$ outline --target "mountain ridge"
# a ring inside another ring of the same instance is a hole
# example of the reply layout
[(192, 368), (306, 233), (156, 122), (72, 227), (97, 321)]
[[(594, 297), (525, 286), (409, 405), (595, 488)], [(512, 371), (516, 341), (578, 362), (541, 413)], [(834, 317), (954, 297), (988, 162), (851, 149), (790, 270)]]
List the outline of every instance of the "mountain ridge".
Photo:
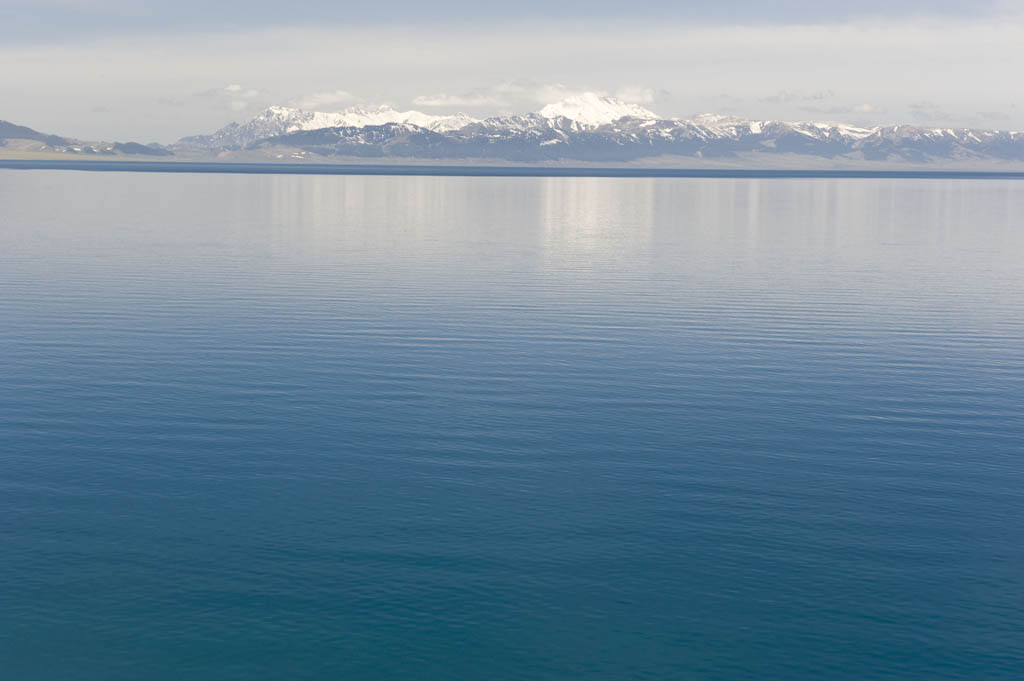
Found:
[(966, 128), (936, 128), (902, 125), (866, 127), (837, 122), (753, 120), (710, 114), (685, 119), (660, 117), (637, 104), (591, 93), (574, 95), (531, 114), (476, 119), (464, 114), (441, 116), (382, 108), (367, 110), (355, 108), (332, 114), (272, 106), (246, 123), (233, 123), (209, 135), (188, 136), (170, 147), (175, 151), (223, 154), (240, 152), (261, 153), (277, 158), (325, 158), (453, 160), (488, 159), (520, 163), (569, 162), (628, 162), (663, 156), (713, 160), (754, 154), (762, 158), (782, 154), (851, 161), (919, 163), (986, 160), (1024, 162), (1024, 133)]
[(758, 120), (707, 113), (689, 118), (664, 118), (639, 104), (584, 92), (530, 113), (476, 118), (463, 113), (432, 114), (383, 106), (324, 112), (272, 105), (246, 121), (231, 123), (210, 134), (185, 137), (172, 145), (88, 142), (43, 133), (0, 120), (0, 148), (5, 156), (36, 153), (114, 156), (173, 156), (185, 160), (221, 160), (309, 162), (365, 162), (563, 164), (649, 164), (681, 167), (729, 164), (765, 168), (782, 164), (788, 167), (915, 166), (969, 166), (977, 168), (994, 165), (1024, 164), (1024, 132), (897, 125), (866, 127), (842, 122)]
[(245, 123), (233, 123), (211, 134), (184, 138), (170, 148), (179, 151), (223, 153), (244, 151), (265, 153), (280, 158), (331, 157), (421, 159), (491, 159), (526, 163), (558, 161), (627, 162), (659, 156), (675, 156), (699, 159), (733, 157), (744, 154), (793, 154), (827, 159), (921, 163), (940, 161), (1024, 161), (1024, 133), (966, 128), (934, 128), (904, 125), (865, 127), (840, 122), (755, 120), (706, 113), (689, 119), (661, 117), (642, 106), (587, 92), (546, 106), (536, 112), (479, 119), (464, 114), (438, 115), (381, 107), (374, 109), (350, 108), (338, 113), (310, 112), (288, 107), (270, 107)]
[(28, 127), (0, 120), (0, 150), (11, 150), (22, 153), (42, 153), (75, 154), (110, 156), (174, 156), (173, 152), (159, 145), (145, 145), (134, 142), (100, 142), (84, 141), (40, 132)]

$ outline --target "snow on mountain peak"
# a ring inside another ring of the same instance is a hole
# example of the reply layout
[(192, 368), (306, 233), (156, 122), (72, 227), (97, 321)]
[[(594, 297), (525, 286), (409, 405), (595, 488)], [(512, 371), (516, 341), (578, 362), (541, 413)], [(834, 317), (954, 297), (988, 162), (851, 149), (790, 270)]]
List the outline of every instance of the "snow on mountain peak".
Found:
[(659, 117), (646, 108), (610, 97), (599, 95), (595, 93), (584, 93), (569, 97), (559, 102), (549, 104), (538, 112), (540, 116), (547, 118), (564, 117), (584, 125), (596, 127), (613, 122), (625, 117), (654, 120)]
[(271, 106), (252, 120), (274, 121), (282, 125), (281, 133), (335, 127), (361, 127), (393, 123), (410, 124), (440, 132), (456, 130), (476, 121), (463, 113), (448, 115), (433, 115), (415, 111), (400, 112), (387, 105), (381, 105), (370, 109), (351, 107), (339, 112), (318, 112), (280, 106)]
[[(414, 111), (398, 111), (388, 106), (346, 109), (335, 113), (306, 111), (282, 106), (272, 106), (245, 123), (233, 123), (212, 134), (183, 138), (176, 147), (185, 150), (253, 150), (265, 141), (271, 145), (312, 144), (318, 140), (327, 155), (354, 144), (380, 146), (383, 141), (405, 134), (410, 149), (422, 144), (424, 157), (435, 158), (440, 150), (475, 158), (497, 153), (501, 158), (520, 159), (535, 154), (538, 159), (560, 158), (563, 147), (579, 159), (604, 158), (605, 147), (588, 147), (594, 131), (622, 146), (623, 160), (657, 153), (688, 155), (718, 148), (725, 154), (768, 152), (819, 154), (829, 158), (844, 154), (860, 154), (866, 159), (901, 156), (911, 161), (925, 154), (989, 155), (1024, 160), (1024, 133), (906, 126), (867, 127), (822, 121), (789, 122), (773, 120), (751, 120), (729, 115), (703, 114), (690, 119), (671, 118), (663, 119), (643, 107), (592, 93), (567, 98), (530, 115), (492, 117), (480, 122), (463, 114), (435, 115)], [(324, 133), (275, 140), (291, 133), (320, 131)], [(422, 135), (423, 129), (431, 130), (437, 135)], [(446, 143), (437, 144), (441, 135)]]

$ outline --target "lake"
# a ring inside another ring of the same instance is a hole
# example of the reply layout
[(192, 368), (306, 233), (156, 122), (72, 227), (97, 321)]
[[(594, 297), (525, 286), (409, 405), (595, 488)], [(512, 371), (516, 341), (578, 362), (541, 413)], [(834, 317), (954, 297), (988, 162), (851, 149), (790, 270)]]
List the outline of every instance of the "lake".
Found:
[(11, 681), (179, 681), (359, 679), (478, 680), (1020, 679), (1024, 662), (1024, 183), (1018, 180), (297, 176), (0, 170), (0, 667)]

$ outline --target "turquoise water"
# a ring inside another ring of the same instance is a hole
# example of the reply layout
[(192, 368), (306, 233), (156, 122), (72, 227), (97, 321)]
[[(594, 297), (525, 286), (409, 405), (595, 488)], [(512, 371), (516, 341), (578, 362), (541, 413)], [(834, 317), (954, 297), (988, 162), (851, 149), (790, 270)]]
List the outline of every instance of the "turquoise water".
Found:
[(442, 679), (1020, 679), (1024, 656), (1024, 183), (1012, 180), (531, 178), (188, 175), (0, 170), (0, 668), (11, 680)]

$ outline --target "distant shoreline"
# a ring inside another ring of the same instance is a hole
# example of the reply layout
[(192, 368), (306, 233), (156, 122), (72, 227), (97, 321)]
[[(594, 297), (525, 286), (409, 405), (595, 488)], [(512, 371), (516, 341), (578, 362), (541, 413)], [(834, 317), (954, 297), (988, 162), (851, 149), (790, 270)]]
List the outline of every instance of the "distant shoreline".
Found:
[(745, 169), (714, 168), (694, 169), (590, 167), (413, 165), (319, 164), (147, 161), (42, 160), (0, 159), (0, 169), (33, 170), (62, 170), (118, 172), (319, 175), (502, 177), (657, 178), (785, 179), (1011, 179), (1024, 179), (1024, 171), (901, 170)]

